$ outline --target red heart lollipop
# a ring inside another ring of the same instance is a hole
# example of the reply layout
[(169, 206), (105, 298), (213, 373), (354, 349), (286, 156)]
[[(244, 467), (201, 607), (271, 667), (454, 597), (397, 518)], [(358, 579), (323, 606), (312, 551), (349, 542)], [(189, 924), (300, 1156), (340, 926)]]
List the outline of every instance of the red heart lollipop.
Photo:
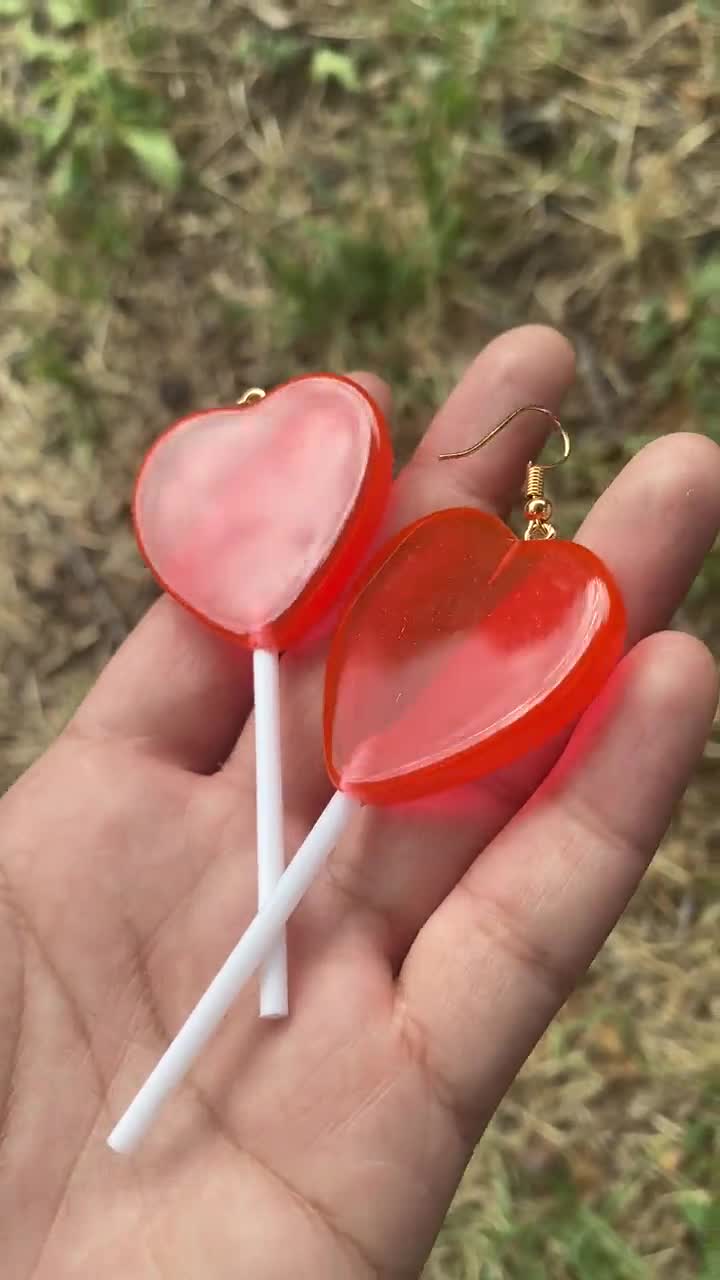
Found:
[(335, 633), (326, 676), (325, 739), (328, 768), (335, 787), (373, 805), (397, 802), (457, 785), (495, 770), (535, 748), (573, 721), (597, 694), (622, 653), (626, 618), (619, 591), (603, 564), (587, 548), (566, 541), (519, 541), (500, 520), (472, 509), (454, 509), (432, 514), (400, 533), (369, 569), (366, 578)]
[(392, 467), (391, 445), (382, 414), (366, 392), (348, 378), (322, 374), (293, 379), (251, 406), (214, 409), (184, 418), (160, 437), (146, 458), (136, 485), (133, 513), (138, 542), (148, 564), (165, 590), (208, 624), (255, 648), (284, 649), (314, 625), (357, 569), (380, 522), (389, 495)]

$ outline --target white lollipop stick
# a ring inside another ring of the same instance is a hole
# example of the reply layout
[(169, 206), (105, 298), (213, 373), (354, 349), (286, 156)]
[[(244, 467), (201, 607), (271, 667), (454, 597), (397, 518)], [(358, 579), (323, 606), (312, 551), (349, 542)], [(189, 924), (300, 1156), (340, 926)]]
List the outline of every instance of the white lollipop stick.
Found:
[(337, 791), (281, 876), (271, 897), (256, 916), (221, 968), (129, 1107), (108, 1138), (108, 1145), (117, 1152), (129, 1153), (137, 1146), (170, 1092), (181, 1082), (246, 982), (270, 952), (288, 919), (312, 883), (360, 805), (358, 801)]
[[(279, 655), (273, 651), (253, 650), (253, 661), (255, 722), (258, 909), (262, 908), (270, 898), (285, 868), (279, 685)], [(260, 1017), (278, 1019), (288, 1015), (288, 987), (286, 938), (283, 932), (269, 957), (264, 961), (260, 974)]]

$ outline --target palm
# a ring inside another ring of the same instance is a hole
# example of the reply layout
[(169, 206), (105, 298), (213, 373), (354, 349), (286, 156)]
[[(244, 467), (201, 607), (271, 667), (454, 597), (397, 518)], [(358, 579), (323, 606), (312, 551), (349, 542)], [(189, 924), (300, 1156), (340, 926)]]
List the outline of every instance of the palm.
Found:
[[(17, 1276), (32, 1274), (42, 1244), (40, 1276), (74, 1275), (67, 1262), (74, 1240), (85, 1244), (77, 1275), (177, 1275), (178, 1257), (191, 1275), (212, 1256), (218, 1277), (233, 1274), (240, 1244), (251, 1276), (272, 1260), (272, 1241), (276, 1240), (278, 1275), (289, 1235), (314, 1276), (341, 1274), (342, 1242), (311, 1208), (303, 1209), (300, 1169), (318, 1143), (335, 1156), (323, 1194), (344, 1174), (336, 1159), (346, 1144), (331, 1131), (348, 1120), (364, 1093), (395, 1072), (387, 1017), (390, 986), (370, 947), (345, 939), (343, 960), (314, 975), (305, 992), (295, 982), (295, 1016), (285, 1029), (259, 1024), (255, 1017), (256, 993), (251, 991), (157, 1135), (154, 1160), (129, 1163), (109, 1157), (101, 1141), (110, 1124), (105, 1091), (120, 1100), (153, 1062), (252, 909), (251, 875), (233, 874), (232, 862), (245, 873), (252, 865), (252, 811), (239, 805), (230, 785), (215, 786), (143, 757), (142, 751), (86, 743), (69, 736), (21, 783), (7, 805), (6, 827), (17, 863), (22, 861), (24, 814), (40, 793), (49, 818), (46, 832), (32, 833), (46, 847), (41, 866), (23, 868), (27, 897), (13, 896), (14, 917), (22, 923), (34, 981), (45, 988), (42, 1026), (19, 1094), (11, 1093), (6, 1140), (10, 1154), (32, 1182), (37, 1234), (18, 1240)], [(54, 871), (51, 846), (60, 821), (73, 833), (73, 848)], [(81, 775), (104, 800), (102, 816), (94, 822), (76, 785)], [(117, 839), (108, 832), (107, 797), (122, 826)], [(54, 1176), (38, 1176), (49, 1147), (58, 1165)], [(46, 1239), (61, 1194), (67, 1206)], [(192, 831), (192, 856), (178, 867), (178, 850), (189, 851), (188, 830)], [(168, 1162), (178, 1165), (165, 1191)], [(226, 851), (222, 890), (216, 877)], [(117, 1075), (124, 1082), (121, 1095), (112, 1083)]]
[[(440, 806), (364, 814), (291, 924), (292, 1017), (282, 1026), (256, 1020), (256, 990), (248, 990), (133, 1162), (109, 1154), (106, 1133), (250, 917), (254, 896), (254, 801), (247, 663), (162, 600), (120, 653), (66, 734), (3, 802), (0, 919), (0, 1218), (12, 1223), (8, 1280), (85, 1277), (308, 1277), (417, 1276), (476, 1138), (524, 1057), (620, 913), (653, 849), (704, 739), (716, 692), (706, 652), (686, 636), (660, 636), (639, 644), (531, 804), (520, 807), (552, 763), (549, 756), (466, 793), (450, 821)], [(601, 500), (582, 535), (614, 569), (627, 598), (633, 642), (662, 625), (686, 589), (716, 529), (720, 464), (714, 446), (685, 436), (657, 445)], [(460, 500), (500, 505), (512, 492), (529, 444), (522, 432), (452, 476), (429, 465), (435, 453), (466, 441), (481, 387), (487, 425), (522, 400), (557, 400), (569, 375), (565, 346), (545, 330), (523, 330), (490, 347), (468, 374), (398, 484), (393, 521)], [(284, 661), (288, 844), (296, 846), (328, 796), (319, 743), (320, 660), (311, 656)], [(641, 503), (644, 527), (658, 529), (652, 539), (627, 533)], [(628, 785), (628, 763), (642, 763)]]

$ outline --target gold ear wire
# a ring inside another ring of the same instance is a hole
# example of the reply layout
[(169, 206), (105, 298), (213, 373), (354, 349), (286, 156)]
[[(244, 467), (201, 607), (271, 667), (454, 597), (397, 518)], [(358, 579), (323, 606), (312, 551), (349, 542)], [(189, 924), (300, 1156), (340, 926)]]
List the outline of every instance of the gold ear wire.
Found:
[(265, 398), (266, 393), (262, 388), (254, 387), (247, 390), (236, 402), (237, 406), (244, 407), (257, 402)]
[(459, 459), (472, 455), (487, 444), (516, 418), (525, 412), (534, 412), (548, 417), (563, 439), (563, 456), (555, 462), (540, 464), (530, 461), (527, 468), (524, 490), (525, 504), (524, 511), (529, 523), (525, 533), (525, 540), (550, 539), (556, 537), (556, 531), (550, 522), (552, 514), (552, 504), (545, 494), (545, 472), (561, 465), (568, 459), (571, 451), (570, 437), (557, 416), (545, 407), (537, 405), (526, 405), (514, 410), (480, 440), (461, 451), (439, 455), (439, 460)]

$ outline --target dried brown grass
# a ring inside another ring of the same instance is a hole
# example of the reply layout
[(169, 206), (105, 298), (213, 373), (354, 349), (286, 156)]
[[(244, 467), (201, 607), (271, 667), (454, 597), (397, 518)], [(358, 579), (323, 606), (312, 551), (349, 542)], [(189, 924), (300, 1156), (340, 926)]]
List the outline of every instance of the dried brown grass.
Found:
[[(557, 0), (550, 4), (433, 2), (351, 5), (348, 0), (262, 0), (234, 6), (193, 1), (152, 10), (163, 39), (133, 72), (173, 103), (173, 132), (194, 176), (176, 196), (161, 194), (108, 166), (104, 194), (125, 211), (132, 251), (123, 261), (107, 258), (47, 207), (47, 183), (27, 145), (3, 174), (0, 487), (0, 784), (7, 784), (48, 743), (153, 594), (130, 537), (126, 510), (132, 474), (150, 436), (186, 407), (228, 400), (247, 383), (273, 383), (299, 368), (373, 365), (397, 386), (399, 448), (406, 447), (478, 346), (501, 327), (533, 317), (559, 324), (577, 343), (580, 377), (568, 418), (581, 433), (564, 499), (569, 524), (645, 435), (687, 426), (716, 432), (720, 366), (709, 357), (717, 299), (698, 300), (697, 276), (720, 254), (718, 29), (701, 5)], [(720, 1091), (719, 825), (713, 748), (652, 873), (586, 982), (524, 1070), (471, 1167), (427, 1271), (432, 1280), (712, 1276), (712, 1233), (720, 1233), (718, 1127)], [(33, 89), (21, 40), (6, 29), (0, 104), (16, 122), (29, 112)], [(93, 23), (66, 36), (111, 65), (127, 63), (126, 27)], [(717, 644), (717, 563), (713, 560), (682, 622)], [(56, 259), (99, 268), (101, 286), (85, 299), (55, 288)], [(27, 351), (51, 332), (73, 383), (28, 370)], [(331, 49), (351, 66), (358, 91), (314, 74), (316, 50)], [(666, 329), (651, 329), (659, 299)]]

